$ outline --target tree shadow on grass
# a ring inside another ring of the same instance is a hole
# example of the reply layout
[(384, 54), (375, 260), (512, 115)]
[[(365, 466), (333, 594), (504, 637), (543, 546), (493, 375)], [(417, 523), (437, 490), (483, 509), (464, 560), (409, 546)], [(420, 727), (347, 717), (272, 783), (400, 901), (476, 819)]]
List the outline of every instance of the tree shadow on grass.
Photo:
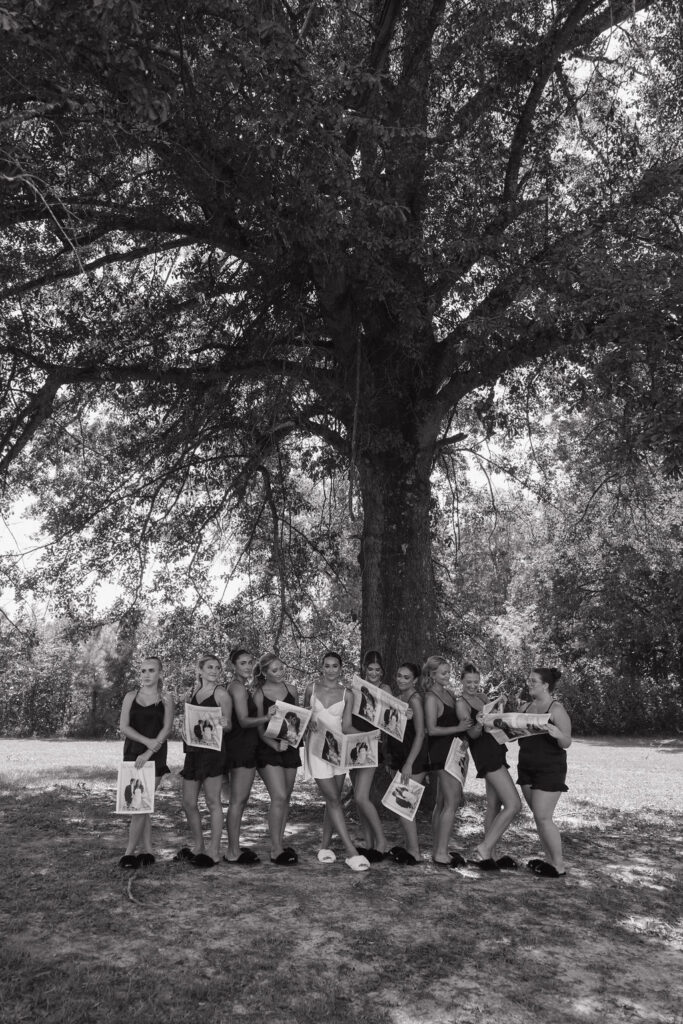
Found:
[[(170, 1024), (191, 1018), (193, 1000), (209, 1024), (230, 1018), (236, 1024), (269, 1024), (270, 1020), (343, 1024), (360, 1019), (379, 1024), (523, 1023), (535, 1016), (559, 1024), (589, 1020), (673, 1022), (683, 1000), (678, 969), (683, 942), (680, 870), (682, 815), (629, 815), (572, 797), (560, 818), (570, 870), (565, 882), (539, 879), (523, 869), (490, 877), (473, 867), (452, 872), (436, 869), (427, 858), (418, 868), (402, 869), (386, 862), (357, 877), (339, 862), (327, 868), (316, 861), (323, 807), (315, 785), (301, 783), (295, 791), (290, 821), (301, 863), (294, 869), (277, 868), (268, 862), (266, 789), (257, 781), (244, 820), (244, 841), (257, 847), (264, 862), (248, 870), (226, 865), (205, 873), (170, 860), (173, 850), (188, 840), (177, 775), (159, 792), (153, 827), (160, 856), (154, 868), (126, 875), (116, 867), (127, 830), (127, 818), (113, 815), (114, 782), (94, 768), (65, 769), (68, 780), (40, 789), (55, 773), (35, 773), (29, 788), (17, 788), (0, 803), (6, 835), (5, 868), (12, 881), (4, 929), (11, 937), (15, 968), (43, 980), (16, 991), (9, 1003), (8, 1021), (41, 1018), (41, 983), (58, 993), (60, 984), (77, 1023), (107, 992), (118, 1007), (116, 990), (141, 962), (155, 1013)], [(471, 794), (457, 821), (454, 846), (468, 847), (481, 832), (484, 798)], [(533, 821), (525, 811), (505, 836), (505, 846), (522, 860), (539, 852)], [(133, 992), (131, 1024), (149, 1014), (152, 1003)], [(162, 936), (164, 953), (158, 964), (148, 955)], [(428, 825), (418, 825), (425, 849), (429, 848)], [(398, 824), (386, 818), (388, 834), (398, 836)]]

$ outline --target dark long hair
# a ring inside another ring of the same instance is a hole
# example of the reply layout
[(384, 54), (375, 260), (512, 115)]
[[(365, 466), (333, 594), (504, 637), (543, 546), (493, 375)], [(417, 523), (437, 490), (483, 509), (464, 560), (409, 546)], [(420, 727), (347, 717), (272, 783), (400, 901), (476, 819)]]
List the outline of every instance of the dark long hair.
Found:
[(547, 685), (550, 693), (554, 692), (557, 684), (562, 675), (562, 671), (555, 667), (534, 667), (532, 671), (542, 679), (543, 683)]

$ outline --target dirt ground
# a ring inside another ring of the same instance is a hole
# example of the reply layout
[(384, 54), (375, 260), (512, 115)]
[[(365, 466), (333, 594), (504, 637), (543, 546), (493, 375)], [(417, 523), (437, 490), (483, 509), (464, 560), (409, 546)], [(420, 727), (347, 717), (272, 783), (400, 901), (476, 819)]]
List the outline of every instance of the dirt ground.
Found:
[[(158, 864), (129, 876), (117, 868), (128, 820), (112, 813), (120, 743), (1, 740), (0, 745), (0, 806), (5, 884), (0, 909), (4, 951), (1, 970), (3, 1019), (9, 1024), (22, 1021), (197, 1021), (257, 1024), (364, 1021), (368, 1024), (527, 1024), (533, 1017), (549, 1024), (589, 1021), (683, 1024), (683, 897), (681, 888), (683, 744), (580, 739), (570, 748), (570, 792), (560, 802), (558, 820), (565, 839), (568, 875), (562, 882), (540, 879), (523, 870), (490, 875), (468, 867), (449, 873), (430, 863), (428, 821), (420, 825), (425, 861), (413, 869), (382, 862), (365, 875), (352, 874), (342, 863), (321, 866), (316, 859), (322, 808), (314, 786), (299, 782), (294, 792), (288, 838), (301, 857), (296, 868), (276, 867), (269, 862), (266, 830), (267, 794), (258, 782), (247, 812), (243, 841), (257, 848), (264, 862), (251, 868), (224, 865), (206, 872), (170, 860), (186, 838), (176, 770), (158, 792), (154, 826)], [(483, 813), (483, 784), (471, 781), (451, 846), (466, 853), (479, 838)], [(530, 816), (523, 812), (500, 846), (523, 861), (540, 853)], [(170, 763), (177, 771), (183, 760), (178, 744), (172, 744)], [(386, 829), (392, 841), (400, 842), (400, 828), (389, 818)]]

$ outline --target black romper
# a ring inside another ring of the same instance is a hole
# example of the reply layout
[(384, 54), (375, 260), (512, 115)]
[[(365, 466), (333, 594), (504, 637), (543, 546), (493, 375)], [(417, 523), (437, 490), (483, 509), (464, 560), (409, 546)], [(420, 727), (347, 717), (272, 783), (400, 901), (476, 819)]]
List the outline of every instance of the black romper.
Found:
[[(503, 767), (509, 767), (506, 758), (507, 748), (506, 744), (499, 744), (492, 735), (484, 730), (479, 737), (473, 738), (467, 735), (462, 737), (467, 739), (474, 763), (477, 770), (477, 778), (485, 778), (487, 774), (498, 770)], [(463, 693), (462, 700), (477, 714), (480, 709), (471, 704)]]
[[(139, 733), (150, 738), (156, 737), (162, 731), (165, 715), (164, 701), (160, 700), (151, 705), (145, 706), (137, 703), (137, 690), (136, 695), (131, 705), (129, 715), (129, 725)], [(158, 751), (154, 752), (149, 759), (155, 766), (155, 777), (158, 778), (170, 772), (167, 763), (167, 742), (165, 741)], [(142, 754), (146, 753), (149, 748), (136, 740), (126, 737), (124, 744), (123, 761), (135, 761)]]
[[(194, 747), (184, 744), (185, 760), (183, 768), (179, 774), (188, 781), (202, 781), (207, 778), (222, 776), (224, 771), (226, 740), (224, 732), (220, 751)], [(220, 707), (214, 697), (216, 686), (213, 693), (207, 698), (199, 703), (196, 699), (196, 695), (193, 693), (189, 703), (201, 707)]]
[[(443, 770), (446, 762), (452, 741), (458, 734), (447, 735), (429, 736), (428, 748), (429, 766), (429, 771)], [(439, 727), (446, 728), (454, 727), (461, 724), (455, 708), (442, 702), (445, 706), (442, 714), (437, 718), (436, 723)]]
[[(566, 749), (560, 747), (556, 739), (547, 733), (542, 733), (537, 735), (519, 739), (518, 783), (520, 786), (529, 785), (534, 789), (549, 792), (566, 792), (569, 788), (565, 785), (567, 769), (567, 758)], [(553, 700), (548, 710), (557, 701)]]
[[(416, 730), (413, 719), (407, 719), (403, 741), (389, 735), (386, 741), (387, 763), (389, 768), (393, 771), (400, 771), (405, 763), (414, 742)], [(415, 758), (413, 765), (413, 775), (424, 773), (429, 770), (428, 737), (425, 732), (423, 743)]]
[[(225, 770), (227, 772), (235, 768), (256, 768), (256, 754), (259, 738), (257, 727), (248, 727), (244, 728), (240, 725), (233, 702), (231, 729), (225, 738), (224, 746), (226, 751)], [(251, 694), (247, 694), (247, 713), (250, 718), (257, 716), (257, 710)]]
[[(298, 768), (301, 763), (299, 749), (288, 746), (284, 751), (276, 751), (259, 737), (256, 752), (256, 762), (258, 769), (268, 765), (277, 766), (285, 768)], [(264, 716), (275, 702), (263, 694), (263, 710)], [(288, 690), (281, 702), (287, 703), (296, 706), (296, 701)]]

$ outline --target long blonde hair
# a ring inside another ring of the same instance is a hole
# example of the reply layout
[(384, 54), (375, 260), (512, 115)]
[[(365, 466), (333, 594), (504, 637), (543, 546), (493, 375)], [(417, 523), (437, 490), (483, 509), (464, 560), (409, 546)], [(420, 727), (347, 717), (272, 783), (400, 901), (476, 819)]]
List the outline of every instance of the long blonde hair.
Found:
[(276, 660), (281, 660), (277, 654), (273, 652), (267, 652), (260, 656), (254, 667), (253, 682), (256, 687), (262, 687), (266, 680), (266, 670), (271, 663)]
[(444, 657), (439, 655), (430, 655), (423, 664), (419, 684), (419, 688), (420, 692), (425, 693), (430, 690), (433, 684), (432, 673), (442, 664), (450, 664), (448, 660)]

